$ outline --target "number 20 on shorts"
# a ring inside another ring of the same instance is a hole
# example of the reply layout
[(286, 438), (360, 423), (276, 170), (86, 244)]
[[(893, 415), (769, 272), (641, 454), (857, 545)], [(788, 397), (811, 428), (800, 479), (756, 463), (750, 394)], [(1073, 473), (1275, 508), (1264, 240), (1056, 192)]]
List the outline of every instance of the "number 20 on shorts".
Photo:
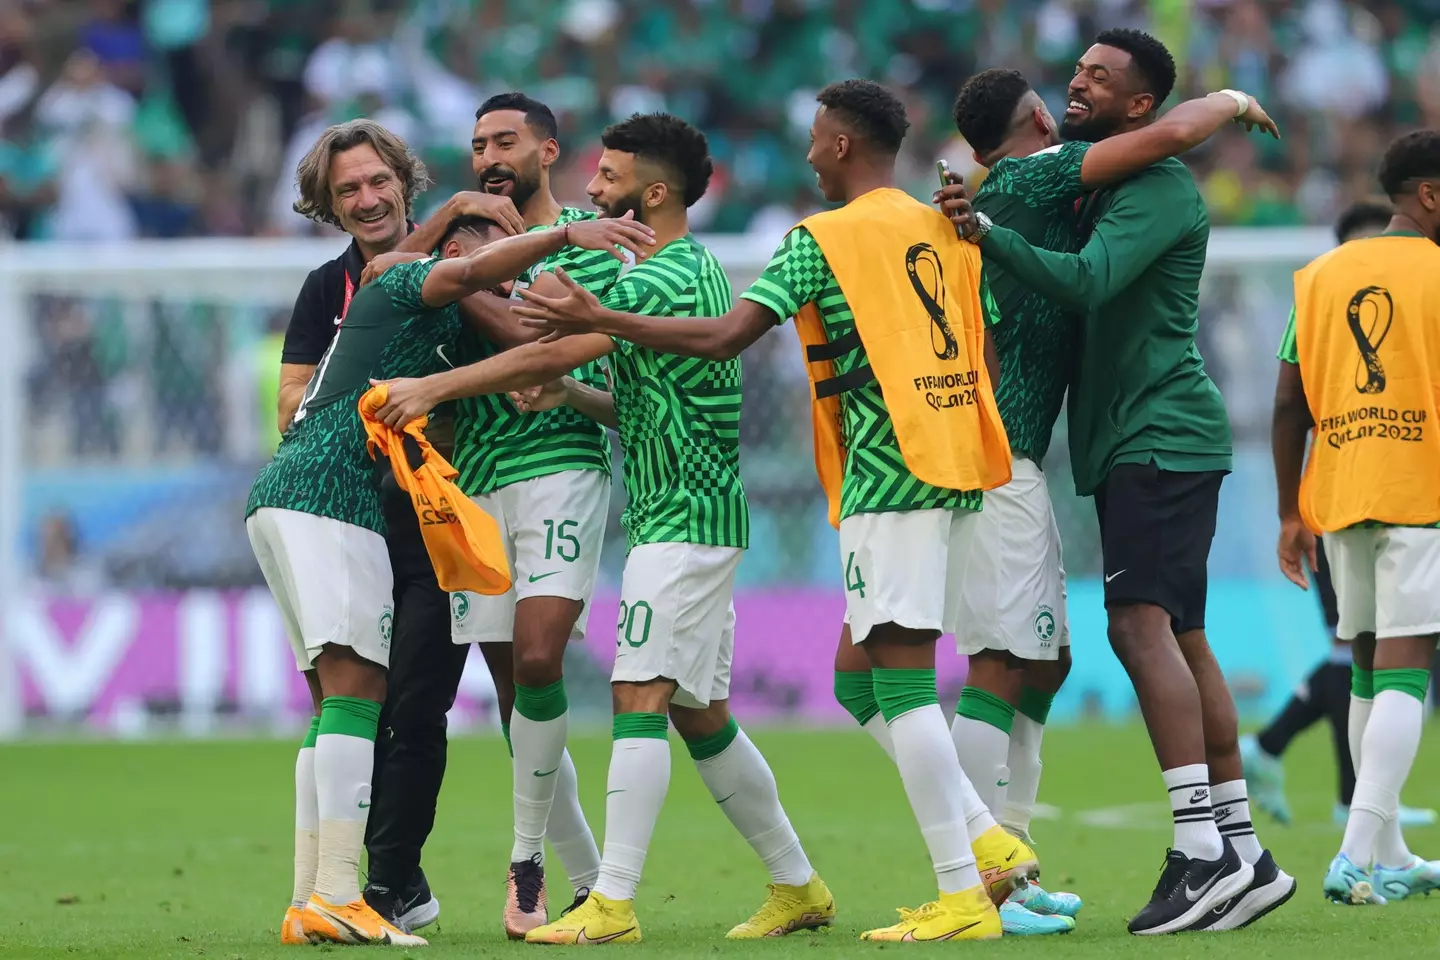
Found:
[(648, 602), (642, 600), (629, 604), (621, 601), (617, 626), (617, 647), (625, 643), (634, 648), (642, 647), (648, 640), (654, 611)]

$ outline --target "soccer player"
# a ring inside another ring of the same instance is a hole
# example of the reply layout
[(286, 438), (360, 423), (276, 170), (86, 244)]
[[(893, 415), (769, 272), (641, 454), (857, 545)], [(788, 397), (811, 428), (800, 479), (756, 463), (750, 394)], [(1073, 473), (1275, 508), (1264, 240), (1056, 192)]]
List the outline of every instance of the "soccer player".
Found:
[[(1353, 641), (1354, 667), (1349, 732), (1357, 780), (1342, 844), (1323, 881), (1325, 897), (1346, 904), (1380, 903), (1440, 888), (1440, 863), (1427, 863), (1409, 852), (1398, 829), (1398, 797), (1416, 756), (1423, 726), (1424, 702), (1440, 627), (1440, 439), (1434, 428), (1440, 413), (1440, 330), (1434, 322), (1440, 278), (1440, 132), (1422, 129), (1393, 140), (1380, 163), (1379, 181), (1395, 207), (1384, 235), (1343, 244), (1296, 273), (1294, 309), (1282, 343), (1274, 412), (1273, 441), (1281, 526), (1278, 551), (1281, 570), (1297, 585), (1307, 588), (1302, 556), (1315, 566), (1315, 533), (1326, 539), (1339, 613), (1338, 637)], [(1316, 433), (1306, 457), (1307, 432)]]
[[(1000, 829), (963, 774), (937, 698), (934, 668), (935, 642), (955, 617), (954, 583), (962, 571), (984, 479), (1004, 476), (1009, 450), (993, 442), (1001, 428), (982, 364), (978, 263), (940, 218), (895, 189), (894, 163), (909, 124), (902, 103), (890, 91), (868, 80), (847, 80), (820, 91), (808, 159), (828, 200), (846, 205), (790, 232), (761, 276), (728, 313), (710, 320), (679, 321), (619, 314), (573, 286), (563, 302), (526, 295), (534, 306), (520, 310), (558, 332), (598, 331), (661, 350), (716, 359), (731, 358), (791, 315), (803, 331), (817, 397), (831, 405), (816, 410), (816, 431), (832, 438), (816, 450), (840, 538), (849, 622), (846, 629), (873, 668), (872, 699), (878, 700), (904, 786), (933, 861), (940, 896), (918, 910), (903, 910), (901, 923), (863, 935), (872, 940), (984, 939), (1001, 935), (1001, 920), (990, 898), (1033, 859), (1033, 852)], [(908, 378), (882, 393), (873, 364), (929, 369), (936, 361), (964, 370), (933, 379), (965, 386), (954, 394), (914, 388)], [(954, 423), (945, 440), (922, 437), (903, 452), (894, 404), (908, 427), (922, 433), (934, 423), (914, 407), (928, 399)], [(912, 456), (929, 475), (971, 476), (970, 484), (944, 487), (922, 481), (911, 466)], [(874, 249), (858, 250), (859, 237)]]
[[(1339, 615), (1328, 562), (1322, 541), (1316, 540), (1316, 566), (1310, 571), (1331, 641), (1329, 656), (1307, 676), (1281, 711), (1259, 734), (1240, 738), (1245, 777), (1250, 786), (1252, 802), (1284, 825), (1292, 820), (1284, 789), (1284, 768), (1280, 760), (1293, 738), (1324, 718), (1330, 723), (1339, 781), (1338, 799), (1334, 809), (1335, 822), (1343, 828), (1346, 824), (1355, 784), (1355, 772), (1348, 741), (1348, 720), (1351, 698), (1352, 652), (1350, 642), (1336, 637)], [(1338, 244), (1385, 233), (1394, 214), (1389, 202), (1361, 201), (1344, 210), (1335, 227)], [(1400, 804), (1397, 821), (1401, 827), (1432, 825), (1438, 817), (1434, 809), (1413, 808)]]
[[(649, 229), (625, 220), (579, 224), (483, 246), (500, 232), (497, 224), (477, 219), (460, 220), (442, 245), (448, 260), (429, 259), (395, 266), (355, 295), (345, 322), (317, 368), (274, 457), (256, 479), (246, 508), (246, 527), (261, 570), (281, 610), (299, 669), (317, 673), (320, 700), (311, 756), (297, 762), (296, 889), (281, 937), (288, 942), (315, 941), (423, 945), (425, 940), (401, 931), (362, 900), (356, 876), (370, 803), (371, 774), (393, 624), (392, 572), (384, 538), (385, 520), (373, 461), (368, 453), (357, 406), (372, 377), (428, 372), (443, 362), (436, 349), (449, 345), (458, 331), (457, 299), (513, 278), (527, 266), (571, 242), (606, 250), (621, 242), (641, 250)], [(322, 176), (311, 198), (325, 204), (316, 214), (331, 214), (330, 191)], [(302, 784), (300, 766), (308, 765), (310, 781)]]
[[(455, 465), (460, 472), (459, 486), (500, 523), (512, 565), (514, 586), (498, 598), (459, 593), (452, 598), (455, 643), (479, 642), (499, 686), (514, 686), (514, 714), (502, 717), (512, 753), (514, 831), (503, 920), (507, 935), (516, 940), (547, 921), (543, 841), (550, 839), (567, 871), (577, 905), (587, 897), (600, 869), (600, 854), (580, 806), (574, 765), (565, 747), (569, 716), (561, 665), (568, 640), (583, 639), (600, 559), (610, 501), (611, 446), (604, 426), (569, 408), (521, 413), (503, 396), (462, 397), (457, 407)], [(551, 193), (549, 171), (559, 155), (556, 118), (546, 105), (517, 91), (492, 96), (478, 109), (472, 140), (472, 166), (481, 190), (511, 199), (531, 230), (595, 218), (595, 214), (559, 204)], [(469, 364), (539, 337), (509, 314), (509, 301), (484, 292), (464, 304), (479, 320), (479, 331), (462, 336), (458, 361)], [(599, 294), (618, 278), (622, 263), (608, 253), (569, 246), (529, 270), (516, 285), (523, 286), (557, 267)], [(575, 380), (593, 389), (608, 390), (604, 368), (594, 361), (573, 372)]]
[[(379, 416), (398, 423), (451, 398), (530, 388), (609, 355), (616, 381), (613, 397), (571, 381), (569, 404), (619, 429), (628, 505), (622, 518), (630, 548), (623, 578), (613, 688), (614, 744), (608, 782), (605, 843), (599, 877), (586, 901), (554, 922), (528, 931), (527, 943), (635, 942), (641, 938), (633, 903), (650, 840), (670, 781), (669, 721), (680, 732), (707, 788), (771, 873), (770, 895), (755, 914), (728, 934), (737, 939), (779, 935), (832, 922), (835, 907), (827, 887), (815, 873), (782, 807), (771, 769), (728, 712), (728, 689), (734, 637), (733, 582), (749, 533), (748, 508), (738, 470), (741, 371), (738, 359), (708, 362), (668, 354), (619, 338), (595, 335), (521, 346), (473, 365), (421, 380), (392, 383), (391, 401)], [(718, 261), (690, 235), (687, 211), (704, 194), (713, 168), (704, 134), (669, 114), (636, 115), (605, 130), (600, 168), (587, 189), (597, 206), (611, 218), (629, 213), (655, 229), (657, 249), (613, 285), (602, 301), (611, 309), (680, 318), (683, 325), (723, 314), (732, 304), (728, 280)], [(572, 279), (571, 288), (601, 302)]]
[[(969, 670), (951, 731), (964, 768), (993, 815), (1011, 832), (1026, 840), (1041, 770), (1040, 745), (1050, 706), (1071, 665), (1061, 542), (1041, 465), (1068, 386), (1073, 358), (1079, 347), (1081, 317), (1019, 282), (993, 259), (985, 264), (985, 278), (1000, 316), (993, 335), (1001, 373), (996, 395), (1014, 459), (1011, 482), (987, 493), (964, 586), (956, 646), (969, 657)], [(1079, 140), (1062, 144), (1056, 124), (1042, 100), (1018, 71), (994, 69), (972, 76), (960, 90), (952, 112), (957, 127), (988, 174), (973, 201), (976, 208), (1037, 246), (1071, 253), (1080, 250), (1074, 222), (1075, 203), (1087, 192), (1138, 172), (1156, 162), (1187, 151), (1236, 118), (1237, 99), (1226, 91), (1179, 105), (1158, 122), (1091, 144)], [(1031, 883), (1013, 893), (1035, 912), (1074, 915), (1081, 903), (1073, 894), (1051, 894)], [(1242, 122), (1279, 134), (1259, 104), (1247, 97)]]
[[(1210, 231), (1206, 209), (1187, 167), (1170, 158), (1117, 185), (1089, 194), (1078, 215), (1087, 240), (1079, 254), (1037, 249), (1016, 232), (954, 206), (956, 221), (1014, 280), (1084, 314), (1083, 345), (1068, 410), (1072, 465), (1079, 494), (1095, 496), (1101, 531), (1110, 642), (1134, 685), (1170, 799), (1175, 836), (1151, 900), (1128, 923), (1132, 934), (1160, 934), (1189, 929), (1228, 929), (1250, 922), (1289, 899), (1296, 886), (1255, 838), (1238, 749), (1237, 720), (1233, 700), (1204, 635), (1206, 565), (1213, 536), (1220, 483), (1232, 460), (1227, 410), (1196, 348), (1198, 290)], [(1150, 124), (1175, 83), (1175, 62), (1161, 42), (1138, 30), (1105, 31), (1078, 62), (1060, 134), (1068, 139), (1096, 141)], [(1248, 105), (1236, 96), (1237, 119)]]

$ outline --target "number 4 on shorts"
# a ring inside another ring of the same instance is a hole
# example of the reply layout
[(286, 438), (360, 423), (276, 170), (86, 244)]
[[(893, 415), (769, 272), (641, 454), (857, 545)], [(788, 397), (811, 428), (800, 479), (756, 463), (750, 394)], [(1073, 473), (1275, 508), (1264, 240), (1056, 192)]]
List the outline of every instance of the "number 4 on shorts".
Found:
[(847, 592), (857, 592), (861, 599), (865, 599), (865, 585), (860, 567), (855, 562), (855, 552), (851, 551), (846, 559), (845, 586)]

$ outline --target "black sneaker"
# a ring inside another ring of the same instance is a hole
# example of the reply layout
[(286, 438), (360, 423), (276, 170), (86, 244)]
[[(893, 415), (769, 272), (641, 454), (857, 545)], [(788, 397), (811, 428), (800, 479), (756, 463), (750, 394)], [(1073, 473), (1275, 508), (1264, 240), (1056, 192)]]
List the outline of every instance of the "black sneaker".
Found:
[(511, 939), (523, 939), (528, 931), (548, 923), (545, 878), (541, 854), (537, 853), (529, 859), (511, 863), (507, 877), (507, 895), (502, 918), (507, 935)]
[(1245, 891), (1254, 877), (1254, 869), (1240, 858), (1231, 844), (1225, 842), (1222, 857), (1212, 861), (1193, 859), (1176, 850), (1168, 850), (1160, 878), (1149, 902), (1128, 924), (1129, 933), (1139, 935), (1169, 934), (1188, 929), (1207, 913)]
[(1254, 876), (1245, 892), (1215, 907), (1190, 928), (1194, 930), (1227, 931), (1247, 926), (1282, 905), (1292, 897), (1297, 887), (1297, 881), (1278, 867), (1270, 851), (1266, 850), (1253, 866)]
[(433, 895), (422, 870), (417, 868), (409, 881), (401, 889), (373, 883), (367, 884), (363, 894), (366, 903), (384, 918), (404, 932), (409, 933), (431, 924), (438, 918), (440, 910), (439, 901)]

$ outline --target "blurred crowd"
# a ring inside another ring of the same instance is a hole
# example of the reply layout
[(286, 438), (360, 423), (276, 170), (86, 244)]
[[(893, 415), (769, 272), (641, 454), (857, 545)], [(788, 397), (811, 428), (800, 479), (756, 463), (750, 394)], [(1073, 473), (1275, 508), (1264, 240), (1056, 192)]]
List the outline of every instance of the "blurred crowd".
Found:
[(709, 0), (0, 0), (0, 216), (4, 233), (26, 239), (106, 240), (203, 235), (299, 234), (314, 229), (291, 211), (295, 163), (326, 124), (361, 115), (374, 116), (409, 139), (428, 162), (439, 185), (431, 197), (470, 186), (468, 135), (475, 107), (487, 94), (518, 87), (550, 103), (562, 120), (564, 154), (557, 193), (581, 202), (599, 129), (630, 112), (666, 109), (695, 121), (710, 134), (719, 174), (695, 217), (703, 229), (777, 234), (818, 203), (803, 159), (815, 90), (830, 80), (858, 74), (881, 79), (905, 93), (913, 124), (903, 167), (913, 190), (928, 190), (937, 156), (964, 170), (971, 151), (953, 136), (948, 107), (965, 76), (992, 65), (1021, 68), (1057, 109), (1076, 56), (1099, 28), (1130, 24), (1164, 38), (1182, 64), (1180, 98), (1229, 85), (1245, 89), (1267, 104), (1287, 135), (1279, 145), (1231, 134), (1192, 155), (1217, 222), (1245, 225), (1327, 222), (1345, 199), (1370, 193), (1377, 154), (1396, 129), (1440, 122), (1440, 0)]

